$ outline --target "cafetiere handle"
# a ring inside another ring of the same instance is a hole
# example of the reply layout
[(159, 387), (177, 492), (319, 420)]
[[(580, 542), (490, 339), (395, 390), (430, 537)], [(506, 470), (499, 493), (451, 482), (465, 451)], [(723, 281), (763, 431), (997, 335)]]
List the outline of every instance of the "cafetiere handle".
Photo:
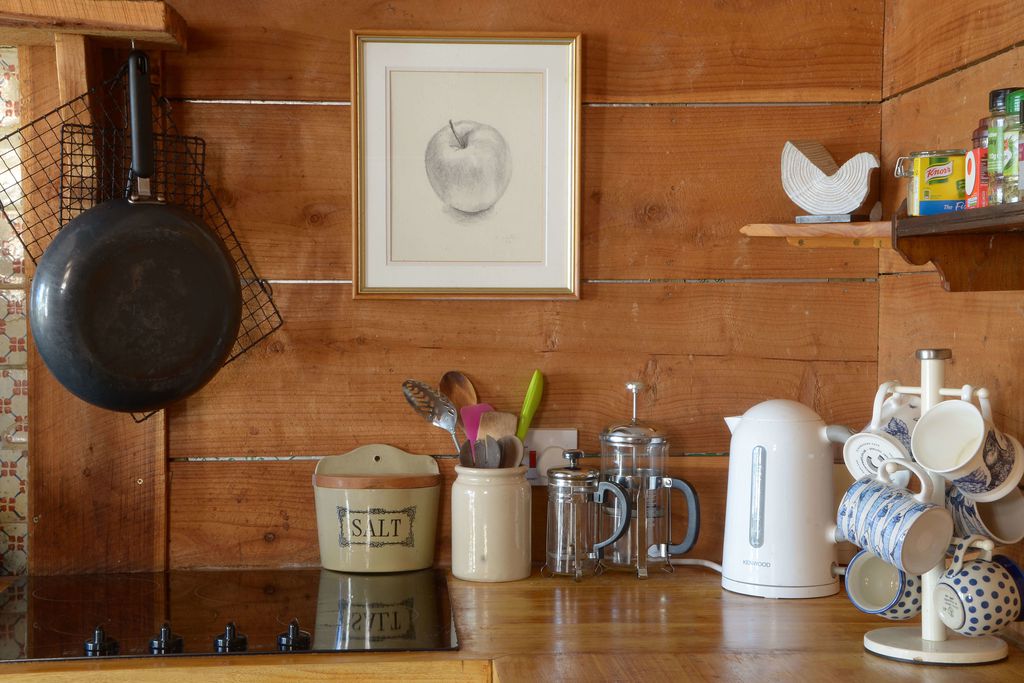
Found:
[(687, 500), (687, 517), (688, 523), (686, 536), (681, 543), (668, 545), (668, 554), (675, 555), (686, 553), (695, 545), (698, 538), (700, 521), (699, 500), (696, 492), (692, 485), (684, 480), (676, 478), (665, 478), (671, 482), (671, 487), (681, 492)]
[(623, 512), (620, 516), (618, 525), (609, 538), (595, 544), (592, 550), (592, 554), (595, 559), (601, 559), (604, 548), (618, 541), (625, 533), (630, 523), (632, 515), (632, 507), (629, 499), (622, 487), (612, 482), (603, 481), (599, 484), (595, 499), (599, 504), (604, 502), (606, 492), (610, 492), (617, 500), (617, 506), (621, 506)]

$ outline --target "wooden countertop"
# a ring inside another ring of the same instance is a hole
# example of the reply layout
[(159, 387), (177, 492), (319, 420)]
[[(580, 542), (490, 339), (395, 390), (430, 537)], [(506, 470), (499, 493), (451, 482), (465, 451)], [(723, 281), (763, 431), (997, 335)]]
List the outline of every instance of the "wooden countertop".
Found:
[(216, 681), (341, 680), (470, 680), (483, 681), (558, 680), (630, 680), (658, 676), (674, 680), (814, 680), (957, 681), (983, 674), (985, 681), (1021, 681), (1024, 652), (1012, 643), (1007, 661), (969, 669), (908, 664), (879, 658), (862, 650), (862, 635), (871, 629), (893, 624), (858, 612), (842, 594), (814, 600), (769, 600), (727, 593), (720, 588), (718, 575), (704, 568), (679, 567), (674, 574), (656, 573), (643, 582), (628, 574), (610, 573), (575, 583), (568, 579), (533, 576), (525, 581), (500, 584), (481, 584), (449, 579), (461, 649), (455, 652), (392, 654), (334, 654), (201, 657), (171, 660), (138, 659), (91, 662), (16, 663), (0, 666), (4, 680), (169, 681), (186, 674)]

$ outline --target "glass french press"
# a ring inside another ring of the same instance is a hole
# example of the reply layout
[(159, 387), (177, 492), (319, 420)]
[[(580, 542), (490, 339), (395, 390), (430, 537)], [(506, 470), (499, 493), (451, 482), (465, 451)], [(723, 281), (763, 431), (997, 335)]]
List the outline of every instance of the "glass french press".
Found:
[(572, 575), (577, 582), (586, 574), (598, 574), (602, 567), (601, 561), (604, 549), (619, 539), (627, 531), (628, 516), (624, 516), (603, 540), (598, 540), (601, 532), (600, 505), (612, 498), (619, 505), (628, 508), (630, 503), (623, 489), (616, 484), (599, 480), (599, 472), (590, 468), (579, 468), (578, 461), (583, 455), (582, 451), (566, 450), (563, 457), (570, 462), (567, 467), (548, 470), (548, 499), (546, 553), (546, 563), (541, 572), (553, 575)]
[[(625, 520), (629, 521), (626, 532), (607, 549), (604, 563), (611, 568), (636, 571), (639, 578), (646, 578), (651, 565), (660, 566), (667, 571), (672, 571), (671, 557), (689, 551), (697, 541), (699, 526), (699, 502), (695, 489), (685, 480), (666, 476), (666, 461), (670, 444), (663, 434), (653, 427), (637, 422), (637, 395), (645, 385), (635, 381), (625, 385), (632, 394), (632, 418), (629, 423), (609, 426), (601, 435), (601, 480), (616, 484), (626, 491), (630, 504), (622, 504), (618, 499), (606, 500), (602, 506), (602, 529), (607, 532), (618, 528)], [(687, 505), (687, 533), (680, 543), (671, 543), (671, 489), (679, 490), (685, 497)]]

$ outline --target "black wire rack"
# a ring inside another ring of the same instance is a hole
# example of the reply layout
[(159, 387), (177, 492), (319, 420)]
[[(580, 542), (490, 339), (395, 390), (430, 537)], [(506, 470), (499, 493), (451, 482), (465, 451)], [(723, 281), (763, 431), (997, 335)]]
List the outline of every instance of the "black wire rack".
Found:
[[(132, 182), (127, 83), (124, 69), (116, 77), (25, 125), (0, 140), (0, 210), (34, 263), (38, 260), (61, 227), (81, 213), (106, 200), (127, 196)], [(171, 109), (167, 99), (154, 97), (154, 171), (150, 189), (165, 201), (187, 207), (220, 237), (235, 263), (242, 287), (242, 317), (237, 340), (226, 362), (235, 360), (283, 325), (283, 318), (274, 302), (271, 285), (258, 277), (205, 177), (205, 143), (201, 138), (179, 135), (171, 117)], [(146, 419), (150, 414), (135, 415), (136, 420)]]

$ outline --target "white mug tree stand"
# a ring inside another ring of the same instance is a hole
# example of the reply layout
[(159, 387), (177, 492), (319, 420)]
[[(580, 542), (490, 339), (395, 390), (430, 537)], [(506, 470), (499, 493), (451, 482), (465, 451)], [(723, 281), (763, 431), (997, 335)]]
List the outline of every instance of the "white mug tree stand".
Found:
[[(1008, 647), (1005, 641), (994, 636), (967, 637), (948, 631), (940, 619), (933, 592), (946, 568), (944, 560), (922, 576), (922, 606), (920, 627), (910, 626), (881, 628), (865, 633), (864, 648), (873, 654), (892, 659), (924, 664), (968, 665), (1000, 661), (1008, 656)], [(962, 397), (963, 390), (943, 388), (945, 362), (953, 357), (950, 349), (921, 349), (916, 352), (921, 364), (921, 387), (895, 387), (897, 393), (920, 395), (922, 415), (947, 397)], [(933, 485), (933, 503), (945, 506), (946, 481), (941, 477), (929, 472)]]

